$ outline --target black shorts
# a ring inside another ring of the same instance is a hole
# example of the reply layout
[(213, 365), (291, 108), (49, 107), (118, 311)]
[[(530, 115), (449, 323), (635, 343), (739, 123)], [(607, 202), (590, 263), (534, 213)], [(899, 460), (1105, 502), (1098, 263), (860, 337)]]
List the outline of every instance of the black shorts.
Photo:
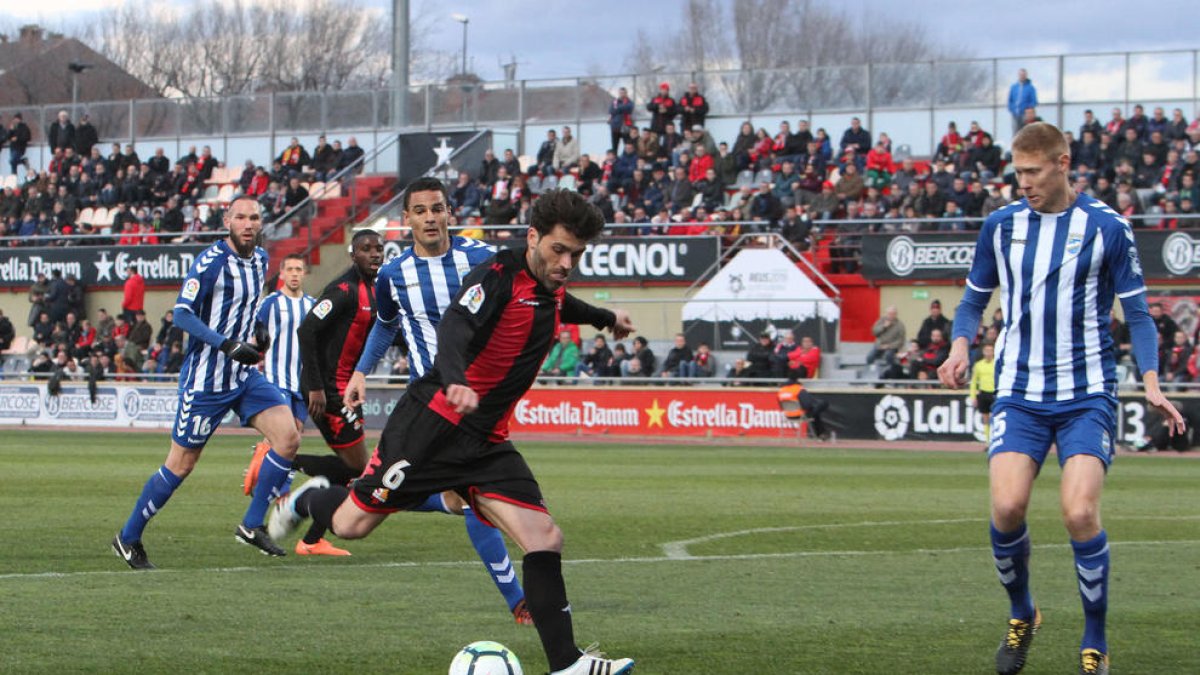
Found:
[(993, 405), (995, 401), (995, 392), (985, 392), (981, 391), (976, 393), (976, 411), (982, 414), (990, 414)]
[(358, 406), (352, 409), (346, 407), (340, 395), (332, 395), (326, 391), (326, 409), (324, 414), (314, 419), (314, 423), (321, 433), (328, 446), (332, 449), (337, 450), (353, 446), (362, 441), (365, 435), (363, 413), (362, 407)]
[[(466, 433), (411, 396), (404, 396), (390, 416), (377, 446), (362, 476), (355, 481), (350, 496), (365, 512), (388, 513), (418, 507), (431, 495), (452, 489), (474, 507), (476, 497), (482, 496), (545, 512), (546, 508), (538, 484), (523, 457), (509, 441), (495, 443)], [(487, 524), (491, 525), (476, 508), (476, 515)]]

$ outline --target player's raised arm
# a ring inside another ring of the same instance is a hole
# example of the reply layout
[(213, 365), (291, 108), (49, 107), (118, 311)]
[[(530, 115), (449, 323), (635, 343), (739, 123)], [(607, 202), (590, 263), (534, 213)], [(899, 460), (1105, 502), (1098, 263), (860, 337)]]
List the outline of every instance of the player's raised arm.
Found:
[(174, 324), (189, 335), (223, 352), (230, 358), (242, 364), (251, 365), (257, 364), (262, 358), (262, 353), (251, 344), (232, 339), (217, 332), (198, 317), (195, 309), (202, 305), (211, 291), (212, 283), (205, 280), (205, 276), (210, 268), (201, 266), (201, 260), (198, 260), (185, 281), (173, 309)]
[(636, 330), (627, 311), (621, 309), (611, 310), (597, 307), (577, 298), (568, 292), (564, 297), (561, 319), (563, 323), (577, 324), (581, 325), (588, 324), (598, 329), (610, 328), (615, 339), (623, 339)]

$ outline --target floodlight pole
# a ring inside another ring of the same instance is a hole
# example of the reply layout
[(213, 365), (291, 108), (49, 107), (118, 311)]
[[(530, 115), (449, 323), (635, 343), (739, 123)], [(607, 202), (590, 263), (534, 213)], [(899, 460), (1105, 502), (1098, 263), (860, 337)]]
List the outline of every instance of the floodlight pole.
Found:
[(393, 10), (392, 93), (393, 127), (402, 128), (408, 125), (408, 114), (406, 102), (409, 84), (410, 54), (410, 42), (409, 37), (410, 21), (409, 0), (393, 0)]

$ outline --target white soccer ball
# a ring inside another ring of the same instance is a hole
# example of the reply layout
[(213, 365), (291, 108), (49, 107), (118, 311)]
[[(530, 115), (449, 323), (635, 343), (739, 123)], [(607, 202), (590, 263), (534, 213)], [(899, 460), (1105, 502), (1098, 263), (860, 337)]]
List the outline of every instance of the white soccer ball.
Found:
[(523, 675), (523, 671), (519, 661), (514, 653), (502, 644), (491, 641), (477, 641), (466, 646), (455, 656), (450, 665), (448, 675)]

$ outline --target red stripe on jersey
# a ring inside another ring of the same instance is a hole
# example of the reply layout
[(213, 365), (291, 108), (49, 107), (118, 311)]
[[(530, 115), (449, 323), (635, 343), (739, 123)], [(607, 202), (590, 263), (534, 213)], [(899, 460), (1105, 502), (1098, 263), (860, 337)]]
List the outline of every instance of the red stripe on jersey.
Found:
[[(549, 304), (544, 296), (539, 297), (536, 291), (537, 283), (526, 271), (522, 270), (513, 276), (511, 298), (494, 321), (498, 328), (492, 332), (486, 344), (472, 359), (465, 372), (466, 381), (479, 397), (481, 401), (508, 377), (528, 344), (538, 308)], [(437, 391), (430, 403), (431, 409), (453, 424), (458, 425), (464, 416), (456, 413), (446, 400), (443, 391)], [(492, 429), (488, 439), (494, 442), (502, 442), (508, 438), (507, 420), (518, 401), (514, 400)], [(532, 374), (536, 379), (536, 368)], [(532, 384), (532, 379), (525, 387)]]
[(374, 289), (372, 285), (360, 279), (358, 286), (358, 298), (357, 311), (346, 335), (345, 341), (336, 366), (335, 383), (338, 392), (344, 392), (350, 378), (358, 361), (362, 354), (365, 343), (374, 320), (372, 308), (374, 304)]

